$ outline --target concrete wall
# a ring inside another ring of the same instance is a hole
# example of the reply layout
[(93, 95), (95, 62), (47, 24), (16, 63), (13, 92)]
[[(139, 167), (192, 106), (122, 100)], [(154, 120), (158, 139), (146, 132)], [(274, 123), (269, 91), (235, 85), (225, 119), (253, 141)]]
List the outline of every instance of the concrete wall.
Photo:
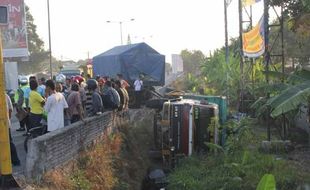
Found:
[(41, 179), (42, 175), (46, 172), (58, 166), (63, 164), (72, 159), (76, 157), (81, 150), (96, 140), (103, 136), (105, 132), (112, 128), (112, 114), (110, 111), (99, 116), (94, 117), (85, 119), (85, 121), (76, 123), (62, 129), (57, 130), (36, 138), (31, 141), (28, 148), (28, 152), (26, 160), (26, 168), (25, 172), (26, 176), (29, 180), (33, 180), (37, 181)]

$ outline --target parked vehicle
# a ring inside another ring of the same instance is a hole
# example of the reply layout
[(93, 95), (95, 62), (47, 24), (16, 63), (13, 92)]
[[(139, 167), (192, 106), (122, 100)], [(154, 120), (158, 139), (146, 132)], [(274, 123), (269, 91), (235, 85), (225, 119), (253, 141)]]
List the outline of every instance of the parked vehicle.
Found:
[(81, 73), (80, 69), (77, 67), (64, 67), (64, 68), (60, 70), (60, 74), (62, 74), (66, 76), (68, 78), (69, 78), (80, 75)]

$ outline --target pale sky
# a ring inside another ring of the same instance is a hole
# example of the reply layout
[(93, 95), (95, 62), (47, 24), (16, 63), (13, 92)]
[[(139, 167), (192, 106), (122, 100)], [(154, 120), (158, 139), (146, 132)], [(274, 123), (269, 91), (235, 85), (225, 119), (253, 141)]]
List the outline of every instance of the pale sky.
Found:
[[(166, 55), (168, 61), (171, 53), (178, 53), (183, 49), (196, 50), (200, 50), (207, 54), (211, 51), (224, 45), (224, 27), (223, 0), (110, 0), (50, 0), (51, 24), (52, 48), (53, 56), (65, 60), (71, 59), (75, 60), (87, 58), (87, 52), (90, 52), (90, 58), (115, 46), (120, 45), (120, 33), (119, 24), (115, 23), (107, 23), (108, 20), (115, 21), (135, 19), (135, 21), (123, 23), (123, 39), (125, 45), (129, 33), (133, 44), (144, 41), (162, 54)], [(38, 27), (38, 34), (44, 40), (46, 49), (48, 49), (48, 38), (47, 9), (46, 0), (25, 0), (25, 3), (28, 5)], [(228, 9), (229, 20), (229, 36), (234, 37), (238, 36), (238, 11), (237, 0), (233, 0)], [(262, 3), (258, 3), (253, 7), (254, 11), (254, 24), (257, 22), (262, 14)]]

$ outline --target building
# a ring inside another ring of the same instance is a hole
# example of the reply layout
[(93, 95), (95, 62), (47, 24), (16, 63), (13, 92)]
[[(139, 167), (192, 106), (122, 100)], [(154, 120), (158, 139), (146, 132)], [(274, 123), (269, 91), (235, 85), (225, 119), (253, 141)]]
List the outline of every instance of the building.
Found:
[(174, 74), (183, 72), (183, 60), (181, 56), (177, 54), (172, 54), (172, 73)]

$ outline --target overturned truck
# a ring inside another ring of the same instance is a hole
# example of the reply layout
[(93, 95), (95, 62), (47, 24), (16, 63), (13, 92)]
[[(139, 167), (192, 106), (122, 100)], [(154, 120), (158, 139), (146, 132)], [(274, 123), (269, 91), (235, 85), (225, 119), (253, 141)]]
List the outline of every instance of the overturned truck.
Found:
[(146, 104), (147, 107), (155, 109), (156, 113), (154, 116), (154, 138), (155, 150), (150, 151), (151, 155), (161, 157), (164, 164), (170, 168), (173, 168), (180, 158), (186, 156), (190, 156), (195, 152), (204, 153), (208, 152), (207, 143), (216, 144), (224, 144), (225, 134), (225, 130), (219, 131), (220, 124), (225, 124), (227, 117), (227, 106), (225, 97), (217, 96), (207, 96), (185, 95), (171, 99), (157, 99), (149, 100)]
[(135, 103), (134, 90), (133, 86), (134, 82), (137, 78), (142, 76), (143, 83), (142, 96), (142, 100), (146, 100), (152, 97), (152, 92), (154, 92), (154, 86), (163, 86), (165, 82), (165, 56), (159, 53), (151, 47), (145, 43), (138, 43), (134, 44), (119, 46), (115, 47), (103, 53), (98, 55), (93, 58), (93, 71), (94, 75), (107, 76), (114, 78), (118, 74), (122, 74), (124, 79), (132, 86), (128, 90), (131, 99), (130, 103), (131, 105)]

